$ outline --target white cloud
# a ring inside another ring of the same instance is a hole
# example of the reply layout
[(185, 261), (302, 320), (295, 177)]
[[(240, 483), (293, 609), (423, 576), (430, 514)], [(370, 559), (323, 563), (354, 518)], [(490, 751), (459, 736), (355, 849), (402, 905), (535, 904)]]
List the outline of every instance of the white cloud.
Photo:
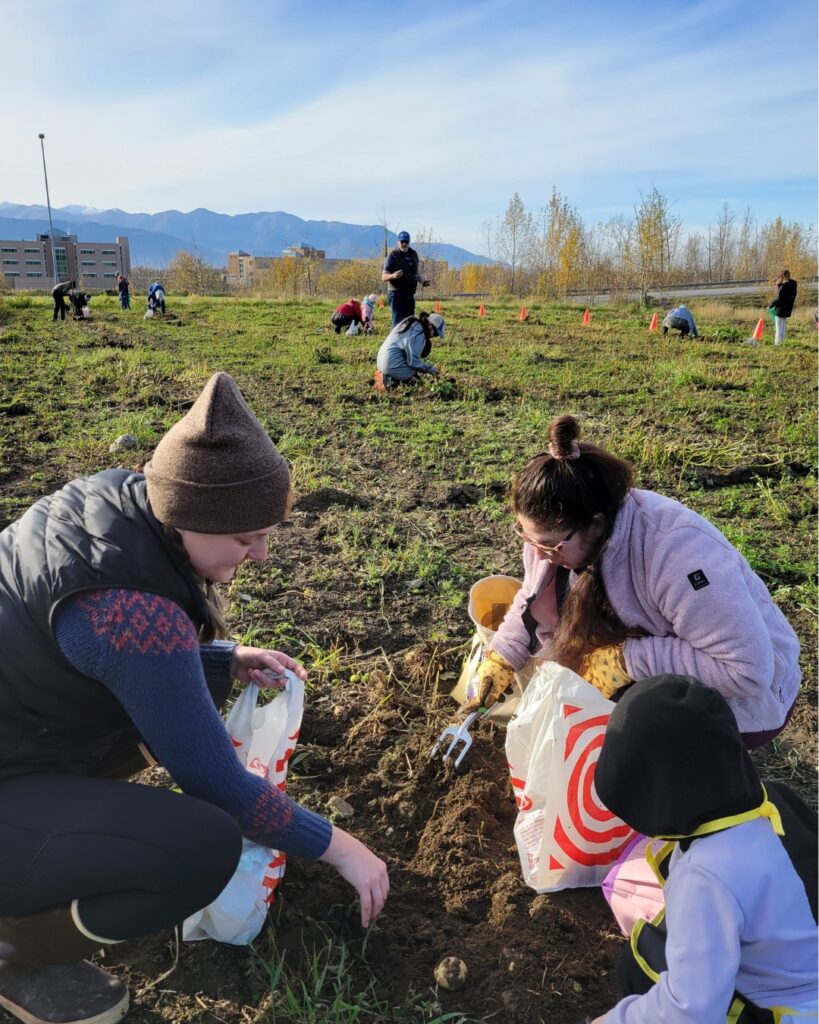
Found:
[[(123, 89), (78, 107), (65, 74), (65, 88), (57, 91), (51, 81), (21, 92), (9, 109), (5, 134), (8, 151), (0, 178), (0, 199), (35, 203), (43, 201), (37, 131), (45, 131), (53, 203), (81, 203), (141, 210), (206, 206), (226, 213), (279, 208), (306, 218), (374, 222), (383, 207), (391, 221), (433, 225), (439, 237), (475, 246), (481, 220), (501, 213), (514, 190), (534, 209), (545, 202), (555, 181), (572, 202), (572, 183), (629, 177), (635, 191), (663, 175), (758, 185), (768, 179), (811, 177), (816, 171), (814, 58), (777, 47), (765, 23), (723, 39), (706, 32), (708, 19), (728, 16), (737, 4), (724, 0), (720, 4), (684, 7), (658, 30), (643, 28), (640, 35), (583, 44), (507, 32), (496, 47), (419, 46), (421, 27), (408, 28), (402, 47), (414, 55), (410, 74), (383, 54), (370, 74), (356, 62), (354, 76), (330, 72), (324, 84), (312, 82), (309, 100), (302, 100), (298, 74), (290, 76), (287, 91), (272, 96), (268, 112), (248, 118), (242, 108), (242, 67), (233, 67), (236, 82), (205, 73), (157, 88), (148, 82), (138, 95)], [(236, 90), (237, 117), (223, 110), (209, 124), (204, 105), (216, 85)], [(494, 5), (440, 22), (440, 38), (455, 38)], [(196, 45), (211, 46), (213, 29), (197, 27)], [(54, 61), (56, 36), (46, 41), (43, 60)], [(319, 38), (315, 45), (324, 54), (332, 41)], [(18, 53), (16, 72), (25, 65)]]

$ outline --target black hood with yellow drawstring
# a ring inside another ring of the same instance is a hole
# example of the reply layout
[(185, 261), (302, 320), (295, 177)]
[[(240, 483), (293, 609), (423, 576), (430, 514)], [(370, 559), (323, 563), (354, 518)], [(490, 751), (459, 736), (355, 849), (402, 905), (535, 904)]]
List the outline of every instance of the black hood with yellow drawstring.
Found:
[(637, 831), (648, 836), (689, 836), (704, 823), (740, 814), (758, 807), (765, 800), (762, 784), (740, 736), (734, 715), (721, 694), (688, 676), (666, 674), (638, 682), (628, 689), (614, 708), (607, 727), (594, 778), (597, 794), (606, 807)]

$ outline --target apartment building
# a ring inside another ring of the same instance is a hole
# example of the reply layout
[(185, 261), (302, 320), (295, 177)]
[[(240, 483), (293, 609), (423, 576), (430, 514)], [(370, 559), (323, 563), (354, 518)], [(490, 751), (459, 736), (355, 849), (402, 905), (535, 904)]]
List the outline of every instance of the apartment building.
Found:
[[(117, 236), (114, 243), (79, 242), (76, 235), (54, 232), (54, 254), (57, 281), (74, 279), (78, 286), (93, 292), (115, 287), (117, 273), (130, 277), (131, 269), (128, 237)], [(52, 250), (49, 233), (37, 235), (34, 241), (20, 240), (0, 241), (0, 271), (4, 276), (6, 284), (15, 290), (34, 289), (51, 289), (55, 275), (52, 263)]]
[(255, 270), (255, 257), (247, 252), (240, 250), (228, 254), (227, 269), (227, 280), (231, 285), (246, 286), (252, 283)]

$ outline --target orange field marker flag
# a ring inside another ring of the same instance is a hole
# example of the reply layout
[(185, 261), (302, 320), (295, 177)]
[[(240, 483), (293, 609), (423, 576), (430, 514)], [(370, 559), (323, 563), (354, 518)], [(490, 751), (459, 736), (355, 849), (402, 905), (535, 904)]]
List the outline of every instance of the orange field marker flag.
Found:
[(479, 309), (478, 314), (480, 318), (485, 318), (486, 314), (485, 306), (482, 302)]
[(648, 330), (650, 332), (656, 331), (658, 328), (658, 316), (656, 312), (655, 312), (652, 317)]
[(522, 323), (527, 320), (529, 315), (525, 305), (523, 305), (520, 312), (519, 319)]
[(760, 318), (754, 331), (752, 336), (753, 340), (758, 341), (762, 340), (764, 331), (764, 318)]
[(590, 324), (590, 310), (587, 308), (584, 313), (582, 319), (582, 325), (586, 326)]

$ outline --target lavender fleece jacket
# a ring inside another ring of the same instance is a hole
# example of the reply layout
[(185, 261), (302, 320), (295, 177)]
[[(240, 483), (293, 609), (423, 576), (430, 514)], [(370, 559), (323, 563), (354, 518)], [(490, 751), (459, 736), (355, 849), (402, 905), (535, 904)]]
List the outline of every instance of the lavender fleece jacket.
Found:
[[(731, 706), (743, 734), (780, 728), (796, 696), (800, 685), (799, 643), (793, 630), (745, 559), (710, 522), (676, 501), (652, 492), (635, 489), (629, 493), (615, 520), (614, 529), (601, 555), (602, 579), (614, 610), (627, 627), (644, 629), (648, 635), (625, 640), (623, 657), (630, 676), (636, 680), (664, 673), (691, 675), (720, 692)], [(538, 648), (549, 658), (549, 641), (558, 619), (554, 594), (555, 566), (539, 558), (534, 547), (524, 546), (524, 583), (490, 646), (518, 670)], [(536, 629), (534, 648), (525, 620), (533, 616)]]

